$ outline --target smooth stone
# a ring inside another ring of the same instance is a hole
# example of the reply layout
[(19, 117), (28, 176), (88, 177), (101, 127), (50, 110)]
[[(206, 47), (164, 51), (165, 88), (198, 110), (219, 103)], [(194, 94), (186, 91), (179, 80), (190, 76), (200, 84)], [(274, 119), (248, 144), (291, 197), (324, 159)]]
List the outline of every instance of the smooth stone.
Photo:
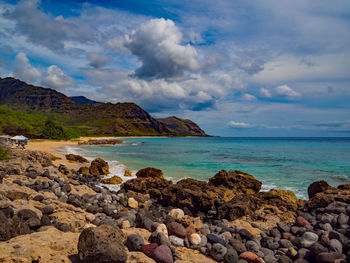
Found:
[(161, 232), (153, 232), (149, 238), (149, 241), (152, 243), (157, 243), (159, 245), (164, 245), (171, 246), (171, 244), (168, 238)]
[(43, 214), (45, 214), (49, 215), (53, 213), (54, 211), (54, 207), (53, 207), (49, 205), (42, 207), (41, 210)]
[(138, 202), (132, 197), (131, 196), (128, 200), (128, 205), (129, 207), (134, 209), (138, 208)]
[(270, 235), (276, 238), (280, 239), (281, 237), (281, 232), (276, 228), (274, 228), (270, 230)]
[(232, 238), (229, 241), (230, 244), (239, 254), (247, 251), (246, 247), (242, 241)]
[(172, 253), (169, 247), (165, 245), (160, 245), (152, 251), (152, 256), (157, 263), (173, 263), (173, 260)]
[(348, 224), (349, 218), (350, 217), (344, 214), (342, 212), (338, 217), (337, 221), (338, 225), (343, 225)]
[(176, 222), (172, 222), (167, 225), (167, 228), (169, 235), (175, 235), (179, 237), (186, 237), (186, 229), (180, 224)]
[(280, 246), (284, 248), (288, 248), (293, 246), (291, 242), (289, 240), (285, 239), (283, 239), (279, 240), (279, 242)]
[(333, 263), (338, 259), (344, 259), (345, 257), (345, 256), (339, 253), (333, 252), (325, 252), (318, 254), (315, 258), (316, 262), (321, 263)]
[(152, 257), (152, 254), (153, 250), (157, 248), (158, 246), (158, 244), (154, 243), (149, 243), (151, 244), (142, 245), (141, 250), (143, 253), (149, 257)]
[(293, 260), (287, 256), (285, 255), (281, 255), (278, 260), (279, 263), (293, 263)]
[(301, 240), (301, 243), (302, 247), (307, 248), (311, 247), (312, 245), (313, 244), (318, 241), (318, 235), (312, 232), (305, 232), (302, 236), (300, 242)]
[(184, 244), (184, 239), (178, 237), (173, 235), (170, 235), (168, 239), (169, 239), (170, 243), (175, 246), (182, 246), (183, 248)]
[(324, 223), (326, 224), (322, 224), (321, 227), (322, 229), (329, 232), (333, 230), (332, 225), (329, 223)]
[(163, 233), (167, 238), (168, 236), (168, 232), (167, 228), (165, 224), (159, 224), (156, 228), (155, 232), (159, 232)]
[(210, 252), (210, 254), (214, 259), (218, 261), (222, 261), (224, 258), (224, 256), (227, 252), (227, 248), (221, 244), (219, 243), (214, 243)]
[(131, 226), (129, 221), (128, 220), (124, 220), (123, 222), (122, 220), (121, 227), (123, 229), (129, 229)]
[(184, 217), (184, 212), (183, 210), (179, 208), (174, 208), (176, 209), (173, 209), (167, 214), (171, 217), (175, 219), (179, 220)]
[(256, 253), (259, 251), (260, 247), (256, 242), (252, 240), (248, 240), (245, 245), (247, 249), (247, 250), (252, 251)]
[(142, 249), (140, 248), (144, 245), (144, 241), (143, 239), (140, 235), (136, 234), (132, 234), (127, 237), (126, 245), (129, 251), (138, 251)]
[(332, 239), (330, 240), (330, 244), (329, 248), (331, 252), (337, 252), (342, 253), (343, 247), (342, 249), (342, 245), (340, 241), (336, 239)]
[(295, 221), (295, 224), (300, 227), (303, 227), (310, 224), (310, 222), (303, 217), (302, 216), (298, 216)]
[(328, 252), (328, 249), (321, 244), (317, 242), (313, 244), (310, 248), (310, 252), (314, 255), (318, 255), (320, 253), (324, 252)]
[(246, 252), (245, 252), (239, 255), (239, 259), (243, 259), (250, 263), (258, 262), (259, 258), (255, 253), (248, 251)]
[(190, 235), (189, 238), (189, 242), (193, 245), (199, 245), (201, 242), (201, 237), (198, 235), (200, 234), (194, 233)]
[(254, 239), (254, 235), (249, 232), (249, 231), (243, 228), (244, 229), (239, 230), (238, 234), (243, 238), (248, 240), (252, 240)]
[(227, 244), (227, 242), (223, 239), (214, 234), (208, 234), (207, 237), (208, 242), (213, 243), (211, 244), (218, 243), (219, 243), (223, 245), (224, 246), (228, 245)]
[(238, 260), (238, 255), (237, 251), (232, 248), (228, 248), (226, 254), (224, 256), (224, 262), (227, 263), (236, 263)]

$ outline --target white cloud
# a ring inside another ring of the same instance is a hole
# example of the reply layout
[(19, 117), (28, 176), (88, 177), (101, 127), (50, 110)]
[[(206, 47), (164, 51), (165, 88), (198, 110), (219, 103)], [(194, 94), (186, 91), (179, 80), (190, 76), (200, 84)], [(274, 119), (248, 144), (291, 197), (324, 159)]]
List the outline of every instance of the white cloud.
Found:
[(271, 92), (267, 89), (263, 88), (261, 88), (259, 92), (262, 97), (267, 98), (271, 98), (272, 96)]
[(256, 97), (253, 95), (246, 93), (242, 95), (243, 99), (243, 100), (248, 101), (252, 101), (256, 100)]
[(301, 97), (301, 94), (295, 91), (291, 88), (286, 85), (282, 85), (277, 87), (276, 86), (275, 90), (278, 96), (293, 100), (298, 99)]
[(254, 125), (242, 122), (230, 121), (229, 124), (230, 127), (237, 128), (250, 128), (254, 127)]
[(64, 73), (59, 67), (55, 65), (51, 65), (47, 70), (45, 78), (42, 83), (43, 85), (54, 89), (61, 90), (68, 87), (74, 86), (75, 84), (74, 80), (70, 77), (64, 74)]
[(90, 62), (90, 65), (95, 68), (100, 68), (107, 64), (109, 61), (109, 57), (106, 56), (102, 54), (91, 52), (93, 53), (88, 53), (88, 55), (87, 56)]
[(140, 61), (142, 63), (141, 67), (136, 70), (136, 76), (143, 78), (166, 78), (180, 76), (186, 71), (194, 71), (199, 70), (200, 66), (197, 60), (198, 55), (196, 49), (192, 46), (188, 44), (184, 45), (181, 44), (182, 38), (182, 34), (173, 21), (169, 19), (160, 18), (162, 19), (152, 19), (141, 25), (138, 29), (134, 30), (128, 35), (126, 36), (125, 45)]
[(41, 77), (41, 73), (38, 69), (31, 65), (25, 53), (21, 52), (20, 54), (19, 52), (15, 58), (15, 67), (13, 73), (14, 77), (29, 83), (34, 83)]

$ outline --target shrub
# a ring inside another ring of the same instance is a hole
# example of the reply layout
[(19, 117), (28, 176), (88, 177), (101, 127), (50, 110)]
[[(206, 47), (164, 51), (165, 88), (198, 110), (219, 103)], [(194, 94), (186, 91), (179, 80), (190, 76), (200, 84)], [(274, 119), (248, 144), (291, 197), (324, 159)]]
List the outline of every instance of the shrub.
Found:
[(9, 157), (9, 151), (5, 149), (1, 146), (0, 147), (0, 160), (7, 160)]
[(56, 121), (52, 120), (48, 120), (45, 124), (44, 127), (42, 137), (48, 139), (62, 140), (66, 140), (79, 137), (78, 133), (72, 128), (66, 128), (62, 126), (62, 124)]

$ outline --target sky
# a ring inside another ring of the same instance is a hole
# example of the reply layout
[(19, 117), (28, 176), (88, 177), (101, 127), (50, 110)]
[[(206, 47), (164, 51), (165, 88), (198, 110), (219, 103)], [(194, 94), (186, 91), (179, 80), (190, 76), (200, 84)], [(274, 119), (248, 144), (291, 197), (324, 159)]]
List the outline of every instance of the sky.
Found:
[(350, 0), (344, 0), (253, 0), (193, 0), (189, 1), (169, 0), (160, 1), (64, 0), (59, 1), (41, 0), (0, 1), (0, 76), (18, 78), (28, 83), (57, 90), (69, 96), (82, 95), (101, 102), (135, 102), (156, 117), (176, 116), (193, 120), (209, 134), (221, 136), (350, 136)]

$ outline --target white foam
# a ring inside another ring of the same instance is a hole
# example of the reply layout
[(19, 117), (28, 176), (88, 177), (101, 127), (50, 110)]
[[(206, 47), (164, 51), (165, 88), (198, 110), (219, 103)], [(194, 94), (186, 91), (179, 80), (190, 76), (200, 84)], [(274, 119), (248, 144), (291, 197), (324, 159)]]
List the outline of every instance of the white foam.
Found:
[[(121, 178), (123, 183), (128, 180), (135, 178), (136, 178), (136, 172), (138, 171), (132, 170), (130, 169), (120, 162), (115, 160), (111, 160), (105, 159), (105, 161), (107, 161), (109, 165), (110, 174), (102, 178), (105, 179), (110, 178), (114, 176), (117, 176)], [(97, 156), (87, 156), (84, 152), (83, 154), (81, 150), (79, 147), (75, 146), (64, 146), (59, 149), (58, 150), (59, 153), (66, 154), (75, 154), (80, 155), (87, 159), (90, 162), (95, 159), (99, 157)], [(122, 184), (117, 185), (109, 184), (103, 184), (101, 183), (97, 185), (101, 187), (104, 186), (113, 191), (119, 191), (120, 189), (120, 185)], [(126, 170), (130, 170), (132, 175), (128, 177), (124, 176)]]

